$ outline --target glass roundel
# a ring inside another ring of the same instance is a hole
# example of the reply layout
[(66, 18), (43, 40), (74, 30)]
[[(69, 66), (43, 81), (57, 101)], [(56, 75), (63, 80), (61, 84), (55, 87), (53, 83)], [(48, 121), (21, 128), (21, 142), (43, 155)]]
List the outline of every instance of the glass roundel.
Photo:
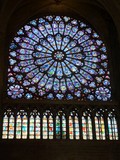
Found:
[(23, 98), (28, 99), (57, 99), (62, 100), (66, 99), (70, 100), (73, 99), (77, 99), (83, 101), (87, 100), (94, 101), (107, 101), (111, 99), (110, 74), (108, 68), (107, 51), (105, 45), (97, 33), (87, 24), (83, 21), (64, 16), (46, 16), (31, 21), (21, 28), (16, 34), (13, 40), (10, 45), (9, 50), (9, 56), (8, 79), (8, 86), (7, 93), (10, 98), (15, 99)]

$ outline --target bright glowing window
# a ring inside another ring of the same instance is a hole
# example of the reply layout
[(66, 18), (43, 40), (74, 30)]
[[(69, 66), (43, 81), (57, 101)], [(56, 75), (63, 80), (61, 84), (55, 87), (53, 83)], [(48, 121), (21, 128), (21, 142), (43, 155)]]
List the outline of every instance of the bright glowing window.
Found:
[(3, 139), (7, 139), (8, 137), (8, 116), (6, 114), (6, 112), (3, 118), (3, 128), (2, 137)]
[(30, 139), (34, 139), (34, 134), (35, 130), (34, 132), (35, 125), (34, 122), (35, 124), (34, 120), (34, 116), (32, 114), (30, 117), (29, 124), (30, 122), (29, 133), (29, 137)]
[(65, 113), (64, 112), (60, 110), (60, 112), (59, 110), (56, 116), (56, 139), (66, 139), (66, 120)]
[(105, 128), (104, 119), (102, 111), (98, 111), (95, 116), (95, 125), (96, 135), (96, 139), (99, 140), (105, 140), (106, 139), (105, 136)]
[(48, 110), (43, 114), (43, 129), (42, 127), (43, 131), (43, 139), (53, 139), (53, 117), (52, 113)]
[(40, 123), (40, 113), (39, 113), (35, 110), (30, 114), (29, 127), (29, 138), (32, 139), (40, 139), (40, 129), (41, 131), (40, 126), (41, 126)]
[(12, 139), (14, 138), (14, 116), (12, 115), (10, 115), (9, 120), (9, 137), (7, 138)]
[(77, 115), (76, 111), (72, 111), (70, 114), (69, 119), (69, 138), (72, 139), (79, 139), (80, 137), (79, 125), (79, 121), (78, 114)]
[(91, 113), (91, 111), (89, 110), (87, 110), (83, 112), (82, 119), (82, 131), (83, 139), (86, 139), (84, 140), (89, 139), (93, 139), (92, 126)]
[(115, 114), (113, 114), (115, 113), (111, 111), (108, 115), (108, 127), (109, 139), (112, 140), (118, 140), (118, 128)]
[(16, 124), (16, 138), (19, 139), (27, 139), (28, 132), (27, 125), (28, 127), (27, 113), (23, 110), (21, 110), (21, 111), (17, 113)]
[(13, 139), (14, 137), (14, 116), (13, 112), (10, 111), (12, 110), (7, 110), (4, 114), (3, 120), (3, 124), (2, 137), (4, 139)]
[(90, 25), (81, 20), (77, 20), (69, 17), (63, 16), (46, 16), (41, 18), (37, 18), (31, 21), (24, 26), (17, 32), (10, 45), (9, 50), (9, 56), (8, 79), (8, 86), (7, 93), (9, 98), (16, 99), (24, 98), (27, 99), (37, 99), (41, 98), (65, 100), (77, 99), (83, 101), (87, 100), (94, 101), (107, 101), (111, 99), (110, 74), (108, 68), (108, 63), (106, 46), (97, 33)]
[(56, 116), (56, 139), (60, 139), (61, 137), (61, 128), (60, 123), (61, 125), (60, 118), (59, 116)]

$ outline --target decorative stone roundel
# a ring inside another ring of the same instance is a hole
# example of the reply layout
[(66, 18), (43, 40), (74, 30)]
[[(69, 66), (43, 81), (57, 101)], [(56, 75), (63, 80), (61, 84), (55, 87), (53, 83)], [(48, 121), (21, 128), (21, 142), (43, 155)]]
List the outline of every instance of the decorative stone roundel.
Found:
[(9, 50), (9, 56), (8, 79), (8, 87), (7, 91), (8, 97), (14, 99), (18, 99), (22, 98), (27, 99), (53, 99), (66, 100), (76, 99), (82, 101), (90, 100), (91, 101), (107, 101), (111, 99), (110, 74), (108, 68), (107, 52), (105, 45), (97, 33), (91, 27), (91, 26), (83, 22), (83, 21), (64, 16), (46, 16), (41, 18), (37, 18), (31, 21), (24, 26), (17, 32), (10, 45)]

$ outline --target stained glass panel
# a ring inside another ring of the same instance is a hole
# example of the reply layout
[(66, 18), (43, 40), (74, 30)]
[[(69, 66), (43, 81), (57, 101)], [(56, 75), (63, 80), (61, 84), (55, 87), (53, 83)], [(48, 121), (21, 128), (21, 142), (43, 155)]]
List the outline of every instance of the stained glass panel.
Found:
[(78, 113), (77, 115), (76, 111), (72, 111), (70, 114), (69, 119), (69, 138), (72, 139), (79, 139), (80, 137), (79, 123)]
[(27, 129), (28, 121), (27, 120), (27, 116), (25, 114), (22, 118), (22, 139), (27, 139), (27, 131), (28, 133)]
[(28, 122), (27, 113), (23, 110), (21, 110), (21, 111), (17, 113), (16, 124), (16, 139), (27, 139), (28, 131)]
[(56, 139), (66, 139), (66, 121), (65, 112), (64, 114), (62, 110), (61, 110), (59, 111), (58, 112), (56, 116)]
[(84, 140), (89, 139), (93, 139), (92, 126), (92, 122), (90, 113), (88, 111), (84, 111), (86, 112), (83, 112), (82, 121), (82, 131), (83, 139), (86, 139)]
[(109, 139), (112, 140), (118, 140), (118, 128), (116, 118), (113, 112), (110, 112), (108, 115), (108, 127)]
[(2, 137), (3, 139), (7, 139), (8, 137), (8, 116), (6, 114), (3, 119), (3, 128)]
[(64, 113), (62, 116), (62, 139), (66, 139), (66, 119)]
[(105, 140), (106, 139), (105, 136), (105, 126), (104, 122), (103, 115), (99, 113), (96, 113), (95, 120), (95, 125), (96, 135), (96, 139), (99, 140)]
[(22, 127), (21, 123), (22, 121), (21, 120), (21, 116), (19, 115), (17, 116), (16, 125), (16, 139), (21, 139), (21, 125)]
[(49, 139), (53, 139), (53, 117), (51, 116), (49, 116)]
[(60, 117), (58, 116), (56, 116), (56, 139), (60, 139), (61, 137), (61, 132), (60, 121)]
[(69, 17), (63, 16), (45, 16), (31, 21), (24, 26), (17, 32), (10, 45), (9, 50), (9, 56), (8, 79), (8, 86), (7, 93), (9, 98), (15, 99), (19, 99), (23, 98), (28, 99), (36, 99), (43, 98), (51, 99), (68, 100), (77, 99), (83, 101), (87, 100), (94, 101), (107, 101), (111, 99), (110, 74), (108, 68), (108, 63), (106, 46), (94, 29), (92, 29), (90, 25), (83, 22)]
[(34, 124), (35, 126), (34, 122), (35, 124), (33, 114), (30, 118), (29, 125), (30, 126), (29, 129), (29, 137), (30, 139), (34, 139), (34, 131), (35, 133), (34, 129), (35, 128)]
[(41, 138), (40, 134), (41, 136), (40, 132), (41, 130), (40, 125), (41, 127), (40, 123), (41, 121), (40, 120), (40, 116), (38, 114), (35, 119), (36, 120), (35, 133), (35, 137), (36, 139), (40, 139)]
[(43, 131), (43, 139), (47, 139), (48, 137), (48, 121), (46, 115), (44, 115), (43, 118), (43, 129), (42, 127)]
[(70, 139), (74, 139), (74, 135), (73, 126), (73, 120), (71, 116), (69, 116), (69, 137)]
[(12, 139), (14, 138), (14, 116), (12, 114), (9, 119), (9, 137), (7, 138)]

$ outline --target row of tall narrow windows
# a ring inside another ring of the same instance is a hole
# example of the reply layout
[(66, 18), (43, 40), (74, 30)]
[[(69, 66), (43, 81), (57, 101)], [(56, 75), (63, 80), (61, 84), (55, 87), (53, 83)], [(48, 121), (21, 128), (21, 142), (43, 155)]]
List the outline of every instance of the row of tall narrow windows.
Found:
[(66, 114), (61, 110), (57, 112), (57, 113), (54, 118), (53, 115), (50, 110), (46, 110), (42, 115), (36, 110), (30, 113), (29, 118), (27, 112), (23, 111), (25, 110), (20, 110), (16, 115), (15, 117), (14, 113), (10, 110), (7, 110), (4, 114), (3, 120), (2, 139), (67, 139), (67, 134), (69, 138), (70, 139), (74, 139), (78, 140), (82, 138), (82, 139), (86, 140), (90, 140), (94, 139), (93, 136), (93, 130), (94, 128), (95, 136), (94, 136), (96, 140), (105, 140), (107, 134), (107, 139), (114, 140), (118, 140), (118, 129), (116, 117), (114, 113), (112, 111), (108, 113), (107, 117), (106, 122), (104, 116), (101, 111), (98, 111), (95, 115), (93, 119), (90, 112), (90, 110), (84, 111), (81, 117), (79, 117), (78, 113), (75, 111), (70, 112), (68, 118), (66, 118)]

